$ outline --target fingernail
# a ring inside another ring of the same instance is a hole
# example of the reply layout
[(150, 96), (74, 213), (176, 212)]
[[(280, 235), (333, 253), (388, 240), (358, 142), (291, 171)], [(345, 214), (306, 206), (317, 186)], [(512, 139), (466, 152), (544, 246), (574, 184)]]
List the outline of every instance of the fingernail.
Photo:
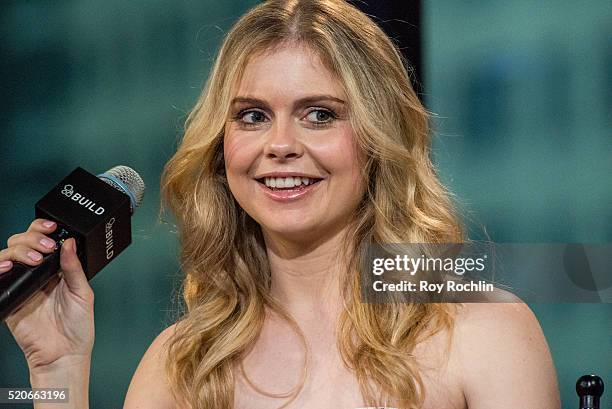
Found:
[(43, 226), (47, 227), (48, 228), (52, 227), (56, 224), (52, 221), (45, 221), (44, 223), (43, 221)]
[(12, 263), (12, 262), (8, 260), (6, 261), (0, 262), (0, 269), (4, 269), (10, 267)]
[(69, 239), (63, 242), (62, 248), (67, 252), (73, 253), (74, 251), (74, 240)]
[(42, 259), (42, 255), (39, 253), (32, 251), (28, 251), (30, 252), (27, 252), (28, 257), (34, 261), (38, 261)]
[(50, 249), (55, 247), (55, 243), (53, 240), (46, 238), (42, 238), (40, 241), (41, 244), (45, 247), (50, 248)]

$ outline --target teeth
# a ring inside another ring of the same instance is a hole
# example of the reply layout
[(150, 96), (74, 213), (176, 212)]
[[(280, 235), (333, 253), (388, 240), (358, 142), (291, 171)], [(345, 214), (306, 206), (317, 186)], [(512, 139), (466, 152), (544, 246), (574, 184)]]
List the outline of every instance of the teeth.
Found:
[(295, 182), (294, 178), (290, 177), (285, 179), (285, 188), (291, 188), (298, 185)]
[(306, 177), (295, 177), (279, 178), (265, 177), (264, 182), (267, 187), (278, 188), (292, 188), (298, 186), (302, 184), (307, 186), (307, 185), (311, 184), (311, 180)]

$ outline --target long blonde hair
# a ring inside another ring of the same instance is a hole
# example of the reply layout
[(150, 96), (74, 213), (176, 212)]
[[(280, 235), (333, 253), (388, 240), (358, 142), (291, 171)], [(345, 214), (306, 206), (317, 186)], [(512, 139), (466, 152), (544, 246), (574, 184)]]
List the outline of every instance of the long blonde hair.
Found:
[(351, 123), (366, 161), (363, 166), (366, 192), (354, 215), (345, 249), (350, 258), (343, 281), (345, 307), (338, 324), (338, 347), (346, 366), (353, 371), (359, 383), (366, 405), (377, 406), (391, 402), (401, 409), (418, 408), (424, 400), (424, 389), (416, 360), (412, 353), (416, 344), (440, 330), (452, 327), (452, 311), (443, 304), (369, 304), (361, 302), (358, 275), (360, 253), (367, 244), (395, 242), (446, 243), (463, 241), (463, 232), (446, 190), (439, 182), (430, 159), (430, 134), (427, 113), (413, 90), (401, 55), (392, 42), (371, 19), (343, 0), (273, 0), (260, 4), (243, 16), (226, 36), (201, 97), (188, 118), (184, 137), (176, 153), (166, 165), (162, 179), (163, 202), (175, 214), (180, 234), (181, 264), (186, 274), (183, 291), (187, 312), (179, 321), (168, 345), (167, 373), (174, 393), (195, 409), (225, 409), (233, 407), (235, 367), (259, 336), (267, 308), (273, 309), (299, 330), (299, 326), (270, 295), (271, 274), (260, 227), (238, 204), (231, 194), (225, 174), (223, 152), (224, 127), (229, 117), (230, 102), (250, 57), (290, 42), (308, 46), (339, 79), (348, 97)]

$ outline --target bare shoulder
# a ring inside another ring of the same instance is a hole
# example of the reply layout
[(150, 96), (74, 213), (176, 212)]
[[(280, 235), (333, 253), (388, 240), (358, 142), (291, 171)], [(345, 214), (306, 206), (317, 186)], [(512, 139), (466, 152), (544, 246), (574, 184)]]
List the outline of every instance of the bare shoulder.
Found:
[(527, 305), (508, 294), (506, 299), (515, 302), (464, 304), (458, 309), (453, 336), (453, 344), (460, 369), (462, 386), (467, 405), (470, 409), (491, 408), (539, 407), (545, 409), (560, 409), (560, 401), (555, 369), (546, 340), (536, 317)]
[(135, 372), (129, 386), (124, 405), (124, 409), (178, 409), (179, 407), (175, 401), (168, 385), (165, 374), (164, 364), (166, 360), (166, 345), (175, 330), (176, 323), (163, 331), (157, 336), (146, 351)]

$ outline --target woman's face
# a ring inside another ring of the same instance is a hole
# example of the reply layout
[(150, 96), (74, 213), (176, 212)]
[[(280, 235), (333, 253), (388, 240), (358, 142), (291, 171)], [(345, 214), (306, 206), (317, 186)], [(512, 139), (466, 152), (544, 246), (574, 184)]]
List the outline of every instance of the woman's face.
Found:
[(230, 189), (241, 207), (260, 224), (265, 233), (294, 241), (310, 240), (337, 231), (346, 225), (363, 195), (364, 187), (361, 179), (355, 134), (348, 119), (348, 103), (340, 83), (325, 67), (316, 55), (308, 49), (297, 46), (287, 46), (274, 51), (253, 57), (248, 64), (231, 107), (231, 120), (226, 124), (224, 143), (225, 166)]

